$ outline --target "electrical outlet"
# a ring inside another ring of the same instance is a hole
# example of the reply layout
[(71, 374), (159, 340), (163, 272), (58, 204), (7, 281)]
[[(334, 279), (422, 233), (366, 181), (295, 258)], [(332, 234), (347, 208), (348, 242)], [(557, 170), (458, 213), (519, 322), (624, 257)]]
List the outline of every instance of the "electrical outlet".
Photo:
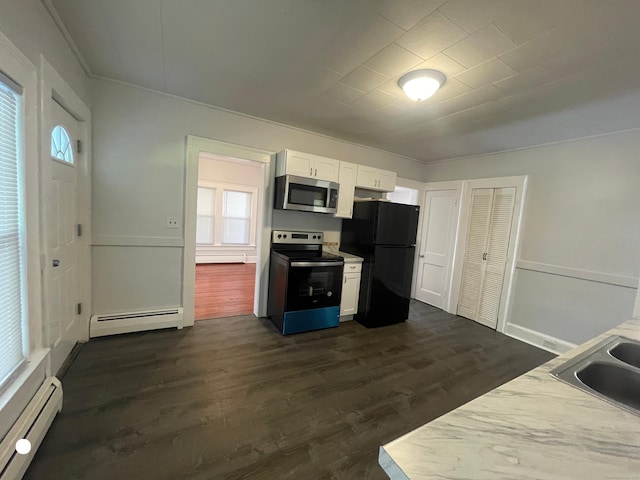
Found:
[(175, 229), (179, 228), (178, 218), (176, 217), (167, 217), (166, 226), (167, 228), (171, 228)]

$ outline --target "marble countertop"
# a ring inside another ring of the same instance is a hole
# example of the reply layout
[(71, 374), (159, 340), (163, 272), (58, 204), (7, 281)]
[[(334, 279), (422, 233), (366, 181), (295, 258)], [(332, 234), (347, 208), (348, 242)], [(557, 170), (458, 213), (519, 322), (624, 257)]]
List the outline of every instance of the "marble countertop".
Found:
[(578, 479), (623, 480), (640, 479), (640, 417), (566, 384), (548, 375), (551, 370), (611, 335), (618, 335), (640, 340), (640, 319), (630, 320), (574, 349), (409, 433), (379, 448), (379, 463), (392, 480), (463, 479), (530, 479), (559, 480)]

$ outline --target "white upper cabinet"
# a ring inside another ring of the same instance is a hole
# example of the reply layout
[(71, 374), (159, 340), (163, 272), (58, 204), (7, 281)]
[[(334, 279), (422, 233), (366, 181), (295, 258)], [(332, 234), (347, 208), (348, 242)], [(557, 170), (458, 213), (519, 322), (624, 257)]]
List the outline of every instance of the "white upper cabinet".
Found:
[(338, 182), (340, 167), (340, 161), (311, 154), (303, 153), (287, 149), (278, 153), (277, 156), (276, 175), (280, 176), (289, 174), (303, 177), (329, 181)]
[(386, 192), (390, 192), (394, 191), (396, 183), (396, 174), (395, 172), (378, 169), (372, 167), (358, 166), (356, 185), (357, 187), (365, 189)]
[(337, 213), (333, 216), (340, 218), (352, 218), (357, 172), (358, 167), (354, 164), (346, 162), (341, 162), (339, 173), (339, 190), (337, 206)]

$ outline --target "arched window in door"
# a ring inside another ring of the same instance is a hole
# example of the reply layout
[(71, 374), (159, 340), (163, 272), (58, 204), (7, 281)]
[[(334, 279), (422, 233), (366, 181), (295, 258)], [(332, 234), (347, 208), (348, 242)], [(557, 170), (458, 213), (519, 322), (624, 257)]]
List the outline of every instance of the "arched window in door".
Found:
[(51, 154), (52, 158), (55, 158), (71, 164), (74, 162), (73, 153), (73, 149), (69, 135), (66, 129), (62, 125), (57, 125), (52, 129), (51, 140)]

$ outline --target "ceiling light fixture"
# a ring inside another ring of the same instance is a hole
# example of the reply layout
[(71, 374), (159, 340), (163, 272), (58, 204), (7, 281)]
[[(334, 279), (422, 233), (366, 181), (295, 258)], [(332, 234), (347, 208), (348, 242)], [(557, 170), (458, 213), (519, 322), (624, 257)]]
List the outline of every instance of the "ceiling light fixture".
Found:
[(411, 99), (415, 101), (421, 101), (429, 98), (445, 83), (446, 79), (445, 75), (437, 70), (427, 69), (422, 69), (409, 72), (401, 77), (398, 81), (399, 86), (403, 89), (406, 95)]

